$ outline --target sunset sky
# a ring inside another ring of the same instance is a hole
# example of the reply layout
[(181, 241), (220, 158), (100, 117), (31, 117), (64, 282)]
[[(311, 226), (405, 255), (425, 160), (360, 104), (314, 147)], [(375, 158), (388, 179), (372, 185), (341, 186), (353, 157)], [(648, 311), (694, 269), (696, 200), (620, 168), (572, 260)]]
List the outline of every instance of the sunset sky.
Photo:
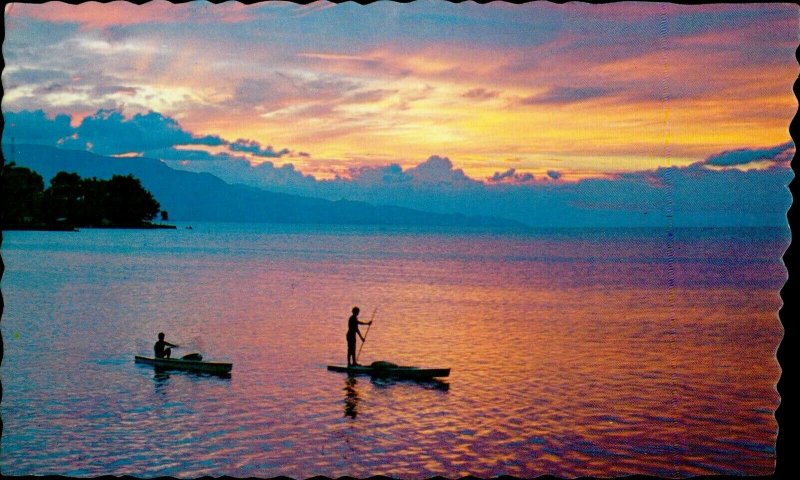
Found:
[[(445, 169), (481, 183), (569, 182), (702, 164), (708, 168), (763, 169), (779, 164), (785, 168), (794, 151), (787, 127), (798, 105), (790, 88), (797, 76), (798, 8), (792, 5), (681, 5), (641, 3), (598, 5), (533, 3), (521, 5), (419, 1), (411, 4), (384, 2), (369, 5), (317, 3), (304, 6), (283, 2), (252, 5), (193, 3), (178, 5), (157, 1), (141, 6), (124, 3), (70, 5), (58, 3), (6, 5), (2, 107), (8, 123), (3, 141), (50, 143), (111, 155), (147, 155), (187, 169), (211, 171), (230, 180), (257, 173), (263, 162), (273, 178), (278, 174), (318, 180), (351, 179), (364, 172), (390, 167), (405, 173), (439, 157)], [(749, 160), (712, 162), (732, 153)]]

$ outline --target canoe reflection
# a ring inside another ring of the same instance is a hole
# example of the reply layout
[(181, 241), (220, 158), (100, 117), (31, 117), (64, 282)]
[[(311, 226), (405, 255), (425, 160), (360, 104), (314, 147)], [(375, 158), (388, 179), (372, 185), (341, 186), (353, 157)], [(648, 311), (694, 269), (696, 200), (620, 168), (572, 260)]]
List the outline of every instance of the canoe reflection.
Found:
[(151, 368), (154, 372), (154, 379), (168, 379), (172, 373), (172, 375), (178, 375), (191, 378), (214, 378), (231, 379), (231, 373), (201, 372), (185, 370), (167, 369), (158, 366), (138, 365), (141, 368)]
[(228, 380), (232, 377), (230, 374), (212, 373), (187, 371), (183, 371), (170, 369), (166, 369), (159, 367), (136, 365), (142, 368), (152, 369), (153, 373), (153, 380), (156, 393), (164, 393), (166, 385), (169, 385), (169, 380), (172, 375), (178, 375), (181, 377), (188, 378), (192, 381), (202, 379), (223, 379)]
[(425, 389), (431, 390), (448, 391), (450, 386), (448, 382), (436, 379), (407, 379), (387, 377), (371, 377), (371, 383), (378, 388), (385, 388), (397, 385), (416, 385)]
[(169, 384), (170, 377), (176, 374), (181, 377), (187, 377), (191, 380), (208, 379), (221, 379), (228, 380), (231, 378), (231, 374), (208, 373), (202, 372), (182, 371), (178, 371), (170, 369), (165, 369), (158, 367), (152, 367), (155, 392), (163, 394), (166, 393), (166, 388)]
[[(420, 380), (370, 377), (370, 381), (372, 385), (378, 388), (389, 388), (396, 385), (416, 385), (425, 389), (442, 391), (447, 392), (449, 389), (449, 383), (435, 379)], [(343, 389), (345, 393), (344, 404), (344, 417), (356, 418), (359, 412), (359, 405), (361, 401), (361, 397), (358, 387), (358, 381), (355, 375), (347, 375), (345, 382), (345, 386)]]

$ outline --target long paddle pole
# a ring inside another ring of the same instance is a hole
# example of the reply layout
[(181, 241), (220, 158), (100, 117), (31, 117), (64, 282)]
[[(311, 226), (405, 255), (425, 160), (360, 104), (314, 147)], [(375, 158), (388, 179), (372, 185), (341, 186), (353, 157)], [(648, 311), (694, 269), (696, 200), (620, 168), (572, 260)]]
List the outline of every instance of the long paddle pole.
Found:
[(374, 320), (375, 314), (377, 311), (377, 307), (376, 307), (373, 312), (372, 316), (370, 320), (370, 324), (369, 324), (366, 332), (362, 341), (362, 343), (356, 356), (356, 364), (359, 357), (369, 331), (373, 320)]

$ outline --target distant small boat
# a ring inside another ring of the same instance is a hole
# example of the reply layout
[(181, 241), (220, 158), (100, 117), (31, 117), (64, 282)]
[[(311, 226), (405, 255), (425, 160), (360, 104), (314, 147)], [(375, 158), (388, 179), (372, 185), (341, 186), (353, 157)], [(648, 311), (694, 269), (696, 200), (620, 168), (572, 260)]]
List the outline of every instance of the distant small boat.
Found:
[(341, 372), (351, 374), (366, 374), (376, 377), (389, 377), (411, 379), (429, 379), (439, 377), (448, 377), (450, 372), (450, 368), (424, 368), (413, 366), (402, 366), (384, 361), (377, 361), (369, 365), (357, 366), (338, 366), (330, 365), (326, 367), (330, 371)]
[(138, 356), (135, 356), (135, 363), (140, 364), (146, 364), (165, 369), (170, 369), (219, 374), (226, 374), (231, 372), (232, 368), (232, 363), (203, 361), (199, 360), (172, 358), (157, 358)]

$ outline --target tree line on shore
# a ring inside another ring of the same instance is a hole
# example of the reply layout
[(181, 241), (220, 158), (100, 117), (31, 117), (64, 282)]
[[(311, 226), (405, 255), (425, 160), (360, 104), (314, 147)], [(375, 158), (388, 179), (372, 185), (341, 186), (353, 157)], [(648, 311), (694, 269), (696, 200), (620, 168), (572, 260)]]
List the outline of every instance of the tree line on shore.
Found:
[(77, 173), (59, 172), (50, 180), (50, 186), (45, 188), (42, 176), (27, 168), (11, 163), (3, 165), (0, 175), (0, 185), (2, 192), (2, 206), (0, 210), (0, 219), (3, 229), (28, 228), (120, 227), (147, 227), (160, 213), (163, 221), (168, 219), (168, 212), (160, 210), (160, 204), (142, 185), (140, 180), (132, 175), (114, 175), (111, 179), (81, 178)]

